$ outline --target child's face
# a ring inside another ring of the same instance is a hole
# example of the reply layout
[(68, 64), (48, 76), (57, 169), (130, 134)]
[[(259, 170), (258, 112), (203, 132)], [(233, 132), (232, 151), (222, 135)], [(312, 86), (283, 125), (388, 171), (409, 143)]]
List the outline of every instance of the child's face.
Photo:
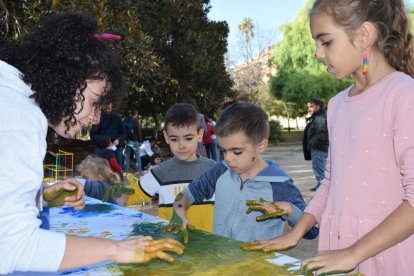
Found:
[(315, 54), (316, 58), (326, 65), (326, 70), (336, 78), (338, 79), (342, 79), (358, 71), (362, 73), (362, 52), (363, 48), (359, 46), (360, 42), (361, 31), (355, 33), (355, 38), (352, 45), (351, 39), (343, 29), (335, 25), (334, 24), (330, 16), (316, 14), (311, 17), (310, 24), (312, 36), (316, 43), (316, 49)]
[(203, 131), (198, 129), (198, 125), (196, 124), (191, 125), (188, 127), (174, 127), (170, 122), (164, 131), (164, 137), (167, 144), (169, 144), (171, 151), (176, 158), (180, 160), (187, 161), (193, 161), (197, 159), (196, 151), (198, 143), (202, 140), (203, 136)]
[(76, 120), (76, 124), (70, 127), (66, 133), (66, 127), (64, 121), (68, 119), (68, 117), (63, 118), (59, 124), (55, 125), (50, 125), (59, 135), (63, 137), (68, 138), (74, 137), (76, 133), (86, 127), (91, 123), (98, 123), (100, 118), (100, 111), (97, 106), (97, 104), (107, 88), (107, 82), (104, 80), (86, 80), (87, 85), (86, 88), (83, 92), (84, 100), (82, 105), (81, 97), (75, 100), (76, 108), (74, 112)]
[(268, 141), (266, 139), (256, 145), (245, 134), (241, 133), (229, 135), (227, 136), (217, 137), (219, 147), (221, 151), (223, 151), (225, 160), (229, 166), (232, 172), (239, 174), (242, 179), (248, 178), (255, 175), (259, 172), (258, 169), (260, 165), (261, 160), (261, 153), (266, 149)]
[(160, 157), (156, 157), (154, 160), (154, 162), (157, 166), (158, 165), (161, 163), (161, 158)]

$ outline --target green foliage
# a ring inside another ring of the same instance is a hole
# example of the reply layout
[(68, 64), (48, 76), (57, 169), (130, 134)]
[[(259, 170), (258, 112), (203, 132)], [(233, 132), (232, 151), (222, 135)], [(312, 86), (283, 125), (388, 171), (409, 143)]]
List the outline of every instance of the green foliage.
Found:
[(269, 140), (272, 142), (277, 142), (281, 140), (282, 134), (282, 127), (279, 122), (280, 121), (272, 120), (270, 122), (269, 120), (270, 130), (270, 135)]
[[(283, 39), (276, 47), (271, 57), (270, 62), (278, 67), (278, 73), (269, 80), (270, 89), (273, 96), (285, 102), (289, 102), (294, 103), (298, 106), (304, 106), (309, 99), (314, 98), (319, 98), (327, 102), (331, 97), (351, 84), (352, 79), (337, 80), (325, 72), (323, 67), (314, 56), (315, 50), (315, 43), (311, 37), (307, 12), (312, 1), (308, 1), (304, 8), (300, 11), (295, 21), (282, 27)], [(306, 112), (303, 108), (302, 112)]]
[(227, 48), (228, 25), (224, 22), (216, 22), (208, 20), (209, 0), (143, 0), (139, 1), (127, 0), (121, 1), (99, 0), (72, 0), (62, 1), (56, 0), (34, 1), (0, 1), (6, 5), (0, 5), (0, 22), (4, 23), (0, 28), (0, 35), (6, 41), (13, 41), (19, 39), (21, 35), (43, 16), (52, 12), (71, 10), (95, 16), (99, 19), (99, 31), (118, 34), (122, 36), (121, 41), (110, 42), (121, 58), (123, 68), (128, 85), (128, 93), (121, 105), (120, 112), (125, 115), (135, 110), (139, 111), (140, 115), (156, 117), (160, 114), (165, 113), (169, 106), (181, 100), (186, 94), (195, 98), (201, 110), (206, 113), (214, 113), (226, 97), (232, 98), (234, 93), (231, 89), (232, 83), (225, 69), (224, 60), (224, 54)]

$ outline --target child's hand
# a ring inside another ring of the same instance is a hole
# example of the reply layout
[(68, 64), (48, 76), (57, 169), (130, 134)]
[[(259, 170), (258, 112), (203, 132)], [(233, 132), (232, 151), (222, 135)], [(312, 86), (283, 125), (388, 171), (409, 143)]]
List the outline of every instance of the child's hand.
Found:
[(43, 194), (43, 198), (47, 203), (48, 207), (65, 206), (70, 206), (76, 209), (76, 210), (80, 210), (84, 208), (85, 204), (83, 196), (84, 196), (84, 186), (75, 179), (69, 179), (58, 182), (51, 186), (44, 189)]
[(278, 237), (272, 238), (274, 239), (259, 241), (254, 241), (249, 243), (245, 243), (240, 245), (240, 248), (247, 251), (262, 251), (266, 252), (275, 251), (282, 251), (291, 249), (295, 247), (299, 241), (301, 239), (299, 239), (291, 233), (293, 232), (289, 232), (285, 234)]
[(185, 216), (181, 217), (174, 210), (172, 219), (170, 221), (166, 228), (164, 228), (163, 233), (172, 232), (176, 234), (181, 231), (183, 235), (183, 242), (184, 244), (188, 243), (189, 239), (189, 237), (188, 230), (192, 231), (196, 228), (190, 224), (189, 224), (188, 220)]
[(305, 275), (313, 275), (315, 271), (317, 275), (330, 275), (335, 274), (346, 273), (352, 271), (359, 263), (359, 262), (350, 248), (345, 248), (345, 249), (329, 251), (320, 252), (317, 256), (302, 261), (301, 273)]
[(289, 215), (292, 211), (292, 206), (287, 202), (271, 202), (267, 201), (262, 198), (261, 197), (259, 201), (251, 200), (247, 200), (246, 203), (249, 206), (245, 213), (249, 214), (252, 210), (263, 212), (264, 214), (255, 218), (257, 221), (261, 221), (266, 219), (278, 217), (282, 216), (286, 214)]
[(162, 239), (158, 240), (154, 240), (149, 236), (138, 236), (134, 237), (131, 237), (125, 240), (117, 241), (117, 256), (116, 261), (119, 263), (145, 263), (155, 258), (161, 260), (165, 260), (169, 262), (174, 262), (174, 258), (169, 254), (168, 254), (163, 251), (170, 251), (180, 255), (183, 253), (184, 247), (181, 243), (173, 239), (169, 238)]

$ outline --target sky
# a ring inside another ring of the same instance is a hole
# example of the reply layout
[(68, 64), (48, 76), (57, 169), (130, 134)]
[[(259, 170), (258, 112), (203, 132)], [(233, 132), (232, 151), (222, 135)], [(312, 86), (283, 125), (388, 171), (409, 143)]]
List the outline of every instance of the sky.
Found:
[[(244, 18), (249, 17), (252, 19), (254, 25), (263, 33), (269, 33), (272, 38), (271, 45), (282, 39), (280, 28), (283, 24), (292, 22), (295, 18), (299, 10), (303, 8), (306, 0), (210, 0), (211, 9), (208, 15), (209, 19), (216, 21), (227, 21), (230, 31), (228, 38), (228, 54), (230, 58), (237, 59), (237, 37), (239, 32), (238, 25), (242, 22)], [(414, 8), (414, 0), (405, 0), (408, 7)]]
[(305, 0), (210, 0), (211, 9), (208, 15), (209, 19), (216, 21), (227, 21), (230, 31), (228, 38), (228, 47), (229, 55), (232, 56), (232, 51), (237, 46), (238, 25), (242, 22), (244, 18), (249, 17), (252, 19), (254, 26), (258, 27), (262, 33), (270, 34), (273, 39), (273, 43), (281, 39), (281, 35), (280, 28), (282, 25), (293, 21), (297, 13), (305, 4)]

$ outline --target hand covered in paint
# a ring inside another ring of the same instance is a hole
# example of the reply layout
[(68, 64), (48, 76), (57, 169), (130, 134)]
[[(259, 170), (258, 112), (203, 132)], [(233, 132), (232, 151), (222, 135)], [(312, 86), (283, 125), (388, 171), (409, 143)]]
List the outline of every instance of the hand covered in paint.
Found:
[(240, 245), (241, 249), (248, 251), (262, 251), (266, 252), (275, 251), (283, 251), (291, 249), (295, 247), (301, 238), (302, 237), (295, 236), (293, 232), (291, 231), (287, 233), (269, 240), (258, 241), (254, 241), (249, 243), (245, 243)]
[(251, 200), (247, 200), (246, 203), (248, 206), (248, 210), (247, 208), (246, 213), (249, 214), (252, 210), (263, 212), (264, 214), (255, 218), (257, 219), (255, 220), (260, 221), (265, 220), (271, 218), (279, 217), (285, 215), (290, 215), (292, 211), (292, 207), (290, 203), (286, 202), (271, 202), (267, 201), (260, 197), (259, 201)]
[[(336, 250), (319, 252), (317, 256), (311, 258), (305, 259), (302, 263), (301, 272), (305, 275), (314, 275), (315, 272), (317, 276), (318, 275), (331, 275), (335, 274), (346, 273), (351, 271), (363, 260), (358, 260), (357, 255), (353, 252), (351, 248), (346, 248), (344, 249)], [(352, 274), (355, 275), (364, 275), (362, 274)]]
[(167, 226), (163, 231), (164, 234), (168, 232), (172, 232), (175, 234), (179, 233), (177, 232), (182, 232), (183, 236), (183, 242), (184, 244), (188, 243), (189, 239), (189, 238), (188, 230), (192, 231), (196, 228), (190, 224), (185, 214), (178, 215), (175, 210), (174, 210), (172, 218)]
[(184, 247), (181, 243), (173, 239), (169, 238), (162, 239), (158, 240), (154, 240), (149, 236), (135, 236), (121, 241), (117, 241), (117, 256), (116, 261), (119, 263), (144, 263), (148, 262), (153, 259), (165, 260), (169, 262), (174, 262), (174, 258), (169, 254), (163, 251), (168, 251), (173, 252), (180, 255), (183, 253)]
[(75, 179), (69, 179), (58, 182), (51, 186), (47, 187), (43, 190), (43, 198), (47, 203), (48, 207), (66, 206), (70, 206), (76, 209), (76, 210), (80, 210), (84, 208), (85, 204), (84, 197), (83, 199), (84, 193), (84, 186)]

